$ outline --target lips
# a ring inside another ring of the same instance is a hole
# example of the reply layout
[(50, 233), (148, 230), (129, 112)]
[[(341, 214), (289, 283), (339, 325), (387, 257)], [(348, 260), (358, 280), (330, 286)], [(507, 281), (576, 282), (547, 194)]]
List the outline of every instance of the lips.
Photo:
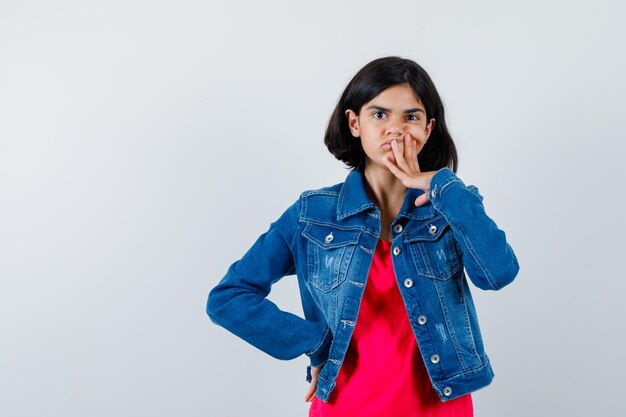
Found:
[(381, 146), (382, 147), (387, 147), (391, 148), (391, 143), (392, 141), (396, 141), (399, 146), (402, 142), (402, 138), (397, 138), (399, 139), (393, 139), (385, 141)]

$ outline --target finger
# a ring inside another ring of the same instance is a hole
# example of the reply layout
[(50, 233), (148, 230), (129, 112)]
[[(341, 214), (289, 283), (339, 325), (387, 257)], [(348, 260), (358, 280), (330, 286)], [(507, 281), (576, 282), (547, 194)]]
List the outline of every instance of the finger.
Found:
[(311, 402), (315, 396), (315, 388), (314, 386), (310, 393), (307, 393), (308, 395), (306, 399), (306, 402)]
[[(305, 395), (305, 402), (310, 402), (312, 399), (315, 393), (317, 385), (317, 377), (313, 374), (312, 373), (313, 378), (307, 391)], [(313, 368), (311, 369), (316, 369), (314, 368)]]
[(396, 165), (397, 161), (394, 163), (390, 161), (389, 157), (385, 156), (383, 156), (383, 162), (392, 173), (406, 185), (405, 182), (409, 182), (411, 177), (403, 171)]
[(402, 150), (395, 140), (391, 142), (392, 151), (396, 160), (397, 166), (405, 172), (410, 173), (411, 171), (404, 157), (403, 153), (405, 152), (406, 148), (402, 144)]
[(311, 399), (313, 394), (314, 394), (315, 388), (313, 385), (311, 385), (305, 395), (304, 401), (306, 402), (310, 402)]
[(425, 193), (416, 198), (415, 202), (415, 206), (420, 206), (424, 204), (428, 201), (429, 201), (429, 193), (427, 190)]
[(408, 144), (409, 151), (407, 155), (407, 159), (411, 172), (420, 172), (419, 167), (419, 165), (417, 159), (417, 140), (412, 138), (410, 138), (409, 145)]
[(416, 171), (422, 173), (420, 166), (419, 167), (419, 162), (417, 156), (416, 156), (415, 160), (414, 158), (416, 169), (418, 170)]

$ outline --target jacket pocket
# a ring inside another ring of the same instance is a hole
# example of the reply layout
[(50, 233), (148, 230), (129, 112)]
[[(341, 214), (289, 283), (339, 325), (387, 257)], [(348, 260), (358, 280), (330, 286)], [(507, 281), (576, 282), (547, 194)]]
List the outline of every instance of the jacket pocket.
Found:
[(308, 280), (313, 287), (323, 292), (330, 292), (345, 280), (348, 268), (359, 239), (361, 231), (340, 229), (331, 226), (315, 224), (307, 224), (301, 234), (307, 239), (307, 250)]
[(441, 280), (447, 280), (463, 267), (462, 258), (458, 250), (453, 236), (451, 227), (442, 215), (441, 216), (430, 219), (423, 225), (408, 233), (405, 238), (405, 243), (409, 246), (413, 261), (418, 274), (432, 279)]

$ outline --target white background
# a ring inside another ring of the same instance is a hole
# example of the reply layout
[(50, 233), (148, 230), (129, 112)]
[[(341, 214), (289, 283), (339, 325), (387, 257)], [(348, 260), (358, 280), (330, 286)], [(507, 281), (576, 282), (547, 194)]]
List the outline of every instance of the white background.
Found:
[[(418, 1), (214, 2), (172, 1), (0, 1), (0, 415), (5, 416), (306, 416), (306, 356), (290, 361), (277, 361), (209, 321), (205, 311), (206, 296), (227, 270), (302, 191), (342, 182), (348, 172), (325, 148), (322, 136), (331, 111), (350, 78), (366, 63), (381, 56), (397, 55), (415, 60), (430, 73), (446, 105), (449, 126), (460, 152), (459, 178), (479, 187), (488, 213), (505, 232), (522, 266), (515, 283), (496, 293), (472, 288), (487, 350), (496, 374), (491, 385), (473, 394), (477, 417), (625, 415), (623, 375), (626, 369), (624, 294), (624, 204), (625, 108), (624, 7), (618, 1), (433, 2)], [(277, 283), (270, 298), (285, 310), (302, 313), (294, 275)]]

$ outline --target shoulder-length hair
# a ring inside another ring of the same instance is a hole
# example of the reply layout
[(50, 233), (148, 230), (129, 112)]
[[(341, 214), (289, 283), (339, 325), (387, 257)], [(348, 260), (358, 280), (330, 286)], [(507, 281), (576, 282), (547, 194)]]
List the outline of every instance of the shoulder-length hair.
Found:
[(418, 163), (422, 171), (435, 171), (446, 166), (457, 173), (458, 159), (456, 148), (447, 128), (443, 104), (434, 84), (425, 70), (414, 61), (393, 56), (376, 59), (365, 65), (350, 81), (341, 96), (329, 120), (324, 137), (324, 142), (328, 149), (338, 160), (342, 161), (352, 170), (364, 171), (365, 165), (365, 154), (360, 141), (353, 137), (350, 131), (345, 111), (351, 108), (358, 116), (364, 105), (388, 88), (407, 83), (425, 108), (427, 121), (435, 117), (435, 125), (428, 140), (418, 155)]

